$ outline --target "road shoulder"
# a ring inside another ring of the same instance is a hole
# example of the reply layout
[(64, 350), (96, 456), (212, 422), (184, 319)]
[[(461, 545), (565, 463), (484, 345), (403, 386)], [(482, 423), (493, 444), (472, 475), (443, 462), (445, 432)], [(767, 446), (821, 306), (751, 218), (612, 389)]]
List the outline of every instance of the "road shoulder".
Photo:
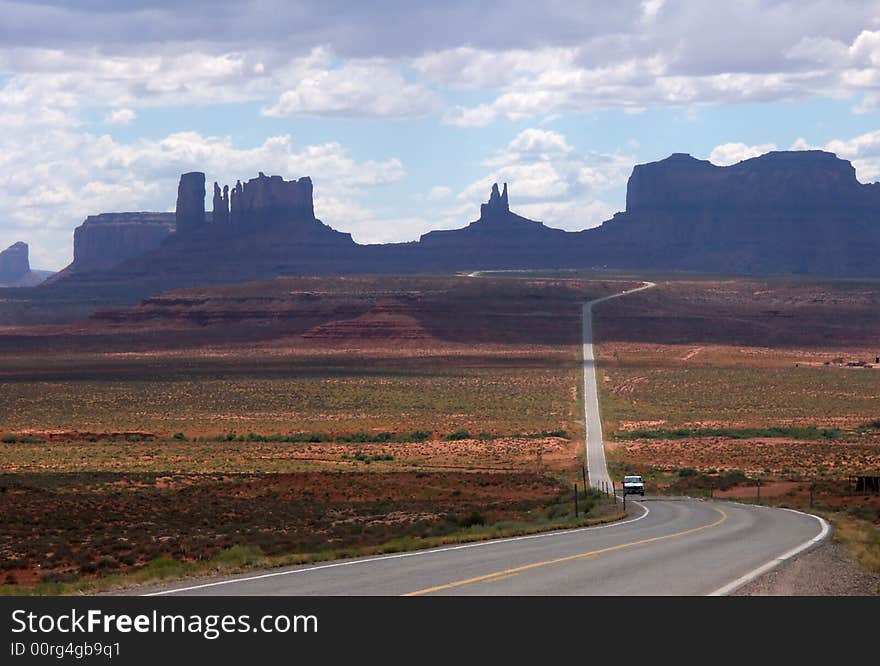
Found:
[(872, 596), (880, 594), (880, 575), (865, 569), (849, 558), (846, 545), (827, 540), (819, 545), (793, 558), (775, 569), (744, 585), (732, 593), (732, 596)]

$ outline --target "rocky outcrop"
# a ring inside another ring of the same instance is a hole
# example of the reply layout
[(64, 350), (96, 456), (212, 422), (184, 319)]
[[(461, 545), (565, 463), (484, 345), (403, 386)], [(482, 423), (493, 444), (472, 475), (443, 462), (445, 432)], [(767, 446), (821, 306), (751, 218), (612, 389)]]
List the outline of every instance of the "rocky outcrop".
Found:
[(8, 248), (0, 253), (0, 287), (26, 287), (38, 285), (53, 275), (53, 271), (35, 270), (30, 269), (29, 254), (29, 246), (23, 242), (16, 242)]
[(249, 180), (243, 185), (238, 180), (233, 191), (233, 225), (239, 228), (245, 228), (297, 222), (310, 222), (315, 220), (313, 201), (313, 186), (310, 177), (287, 181), (277, 174), (270, 177), (260, 172), (257, 178)]
[(509, 247), (518, 247), (520, 252), (530, 252), (533, 248), (529, 244), (536, 241), (551, 246), (560, 241), (566, 233), (561, 230), (547, 227), (543, 223), (525, 218), (510, 211), (506, 182), (501, 193), (496, 182), (492, 186), (488, 202), (480, 205), (480, 218), (463, 229), (435, 231), (422, 235), (419, 245), (430, 246), (441, 244), (446, 246), (459, 245), (463, 251), (479, 246), (498, 248)]
[(23, 242), (16, 242), (0, 253), (0, 283), (11, 283), (16, 282), (24, 277), (30, 272), (29, 255), (29, 249), (27, 244)]
[(723, 167), (679, 153), (658, 162), (636, 166), (628, 182), (626, 211), (616, 215), (598, 229), (581, 232), (587, 258), (608, 266), (653, 268), (748, 274), (807, 274), (837, 276), (867, 276), (880, 274), (880, 184), (860, 184), (850, 163), (824, 151), (779, 151)]
[[(287, 181), (278, 175), (268, 176), (261, 172), (257, 177), (242, 184), (239, 179), (232, 190), (226, 184), (222, 189), (216, 181), (213, 186), (212, 217), (215, 232), (228, 224), (236, 231), (246, 233), (252, 229), (258, 229), (270, 226), (314, 223), (313, 186), (310, 177)], [(199, 171), (182, 175), (179, 182), (176, 215), (178, 230), (185, 234), (206, 229), (204, 205), (205, 191), (205, 175)]]
[[(104, 288), (115, 282), (131, 285), (132, 293), (148, 294), (174, 287), (263, 279), (275, 276), (320, 273), (332, 268), (334, 264), (355, 265), (353, 258), (359, 248), (349, 234), (335, 231), (314, 217), (312, 182), (308, 177), (287, 181), (279, 176), (268, 177), (264, 174), (224, 191), (217, 183), (213, 188), (214, 211), (206, 215), (203, 211), (205, 194), (199, 190), (205, 174), (191, 173), (181, 176), (175, 221), (189, 220), (188, 231), (177, 230), (152, 250), (133, 256), (107, 272), (75, 275), (69, 283)], [(223, 223), (227, 193), (229, 205), (229, 224)], [(204, 223), (192, 222), (203, 215)]]
[(106, 213), (87, 217), (83, 224), (74, 230), (74, 261), (66, 270), (72, 272), (85, 272), (106, 270), (130, 258), (157, 248), (175, 229), (175, 214), (156, 212), (121, 212), (119, 213)]
[(176, 230), (182, 234), (188, 234), (203, 228), (206, 222), (205, 209), (205, 174), (201, 172), (190, 172), (184, 174), (180, 177), (176, 207)]
[(222, 225), (228, 225), (230, 218), (229, 186), (224, 186), (222, 193), (217, 181), (214, 186), (212, 219), (214, 223)]
[(786, 213), (853, 207), (861, 209), (880, 205), (880, 191), (875, 187), (859, 183), (851, 163), (825, 151), (776, 151), (729, 166), (720, 167), (679, 152), (658, 162), (635, 166), (628, 183), (626, 213), (638, 213), (704, 210), (781, 210)]

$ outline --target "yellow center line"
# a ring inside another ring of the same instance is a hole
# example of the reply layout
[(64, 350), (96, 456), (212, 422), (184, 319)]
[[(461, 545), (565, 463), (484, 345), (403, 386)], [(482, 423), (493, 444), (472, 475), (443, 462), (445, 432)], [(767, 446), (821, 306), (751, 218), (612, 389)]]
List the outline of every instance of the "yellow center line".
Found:
[(693, 534), (719, 526), (727, 520), (728, 516), (724, 511), (716, 507), (711, 508), (720, 514), (721, 518), (713, 523), (679, 532), (640, 540), (555, 559), (537, 562), (496, 572), (407, 593), (401, 596), (420, 596), (444, 590), (481, 582), (492, 582), (513, 576), (532, 569), (584, 559), (615, 551)]

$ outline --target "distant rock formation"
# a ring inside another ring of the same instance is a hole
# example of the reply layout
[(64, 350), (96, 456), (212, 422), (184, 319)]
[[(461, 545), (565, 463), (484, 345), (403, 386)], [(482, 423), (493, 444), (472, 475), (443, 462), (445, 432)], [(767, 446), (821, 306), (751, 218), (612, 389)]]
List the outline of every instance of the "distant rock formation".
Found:
[[(107, 272), (84, 275), (82, 271), (68, 272), (57, 284), (90, 284), (99, 288), (120, 281), (131, 286), (132, 293), (149, 294), (177, 286), (234, 282), (290, 274), (319, 273), (333, 270), (334, 264), (353, 265), (354, 255), (361, 246), (354, 243), (350, 234), (333, 230), (314, 217), (312, 181), (308, 177), (287, 181), (279, 176), (260, 175), (223, 192), (217, 183), (213, 188), (213, 213), (204, 213), (204, 192), (200, 189), (205, 180), (205, 173), (193, 172), (182, 176), (179, 184), (177, 212), (173, 214), (178, 226), (176, 233), (166, 235), (160, 246), (136, 254)], [(229, 224), (223, 223), (228, 194)], [(189, 231), (180, 231), (181, 222)]]
[[(683, 154), (635, 167), (628, 183), (626, 210), (596, 228), (573, 232), (553, 228), (511, 212), (507, 185), (493, 184), (488, 201), (480, 206), (480, 217), (463, 228), (428, 232), (415, 242), (358, 246), (348, 234), (334, 230), (314, 217), (312, 181), (307, 177), (291, 180), (262, 174), (227, 191), (214, 186), (214, 223), (208, 221), (204, 211), (204, 174), (196, 172), (181, 176), (176, 217), (179, 230), (156, 248), (120, 263), (92, 283), (103, 285), (136, 285), (142, 295), (173, 287), (264, 279), (282, 275), (449, 272), (495, 269), (616, 268), (740, 274), (804, 274), (849, 277), (880, 277), (880, 183), (860, 184), (850, 163), (824, 151), (774, 152), (724, 168)], [(228, 198), (229, 224), (223, 223)], [(191, 231), (181, 233), (181, 223)]]
[(158, 212), (119, 212), (88, 216), (84, 222), (74, 230), (74, 260), (63, 273), (99, 271), (106, 270), (128, 259), (157, 248), (175, 229), (175, 214)]
[(51, 271), (31, 270), (29, 260), (29, 246), (23, 242), (17, 242), (0, 253), (0, 287), (17, 287), (34, 286), (41, 283), (53, 274)]
[(507, 187), (507, 182), (503, 186), (503, 193), (499, 194), (498, 184), (494, 183), (491, 189), (490, 197), (487, 203), (481, 205), (481, 220), (498, 219), (502, 219), (509, 214), (509, 207)]
[(225, 225), (229, 224), (230, 217), (229, 186), (224, 186), (222, 192), (217, 182), (214, 183), (213, 208), (212, 218), (215, 223)]
[(492, 186), (488, 202), (480, 205), (480, 218), (461, 229), (431, 231), (421, 236), (419, 245), (426, 249), (442, 246), (447, 247), (457, 247), (468, 256), (475, 251), (480, 251), (480, 257), (470, 257), (487, 263), (483, 267), (495, 267), (499, 261), (503, 264), (516, 256), (521, 261), (525, 255), (537, 253), (544, 255), (549, 252), (565, 250), (559, 245), (564, 242), (566, 232), (546, 226), (542, 223), (518, 215), (510, 211), (506, 182), (501, 193), (496, 182)]
[(179, 233), (184, 234), (191, 233), (204, 227), (206, 221), (205, 210), (205, 174), (201, 172), (190, 172), (184, 174), (180, 177), (176, 207), (176, 228)]
[[(287, 225), (299, 222), (309, 223), (315, 220), (313, 201), (313, 186), (310, 177), (287, 181), (278, 175), (268, 176), (260, 171), (258, 177), (247, 181), (243, 185), (239, 179), (231, 190), (227, 184), (221, 189), (216, 181), (213, 186), (213, 222), (221, 227), (229, 223), (234, 230), (241, 232), (273, 225)], [(177, 229), (187, 232), (205, 228), (204, 199), (205, 173), (191, 172), (181, 176), (178, 189), (177, 215)]]
[(30, 272), (29, 255), (29, 249), (27, 244), (23, 242), (16, 242), (0, 253), (0, 282), (5, 283), (12, 283), (22, 278)]
[(824, 151), (778, 151), (723, 167), (679, 153), (660, 161), (636, 166), (628, 182), (626, 212), (617, 214), (598, 229), (581, 232), (587, 257), (604, 265), (749, 274), (807, 274), (837, 276), (880, 276), (880, 184), (860, 184), (850, 163)]
[(236, 202), (233, 223), (239, 227), (250, 227), (289, 223), (299, 221), (313, 221), (315, 217), (313, 203), (313, 186), (310, 177), (303, 177), (297, 180), (286, 181), (280, 175), (267, 176), (261, 171), (257, 178), (249, 180), (243, 185), (238, 180), (233, 191), (233, 197)]

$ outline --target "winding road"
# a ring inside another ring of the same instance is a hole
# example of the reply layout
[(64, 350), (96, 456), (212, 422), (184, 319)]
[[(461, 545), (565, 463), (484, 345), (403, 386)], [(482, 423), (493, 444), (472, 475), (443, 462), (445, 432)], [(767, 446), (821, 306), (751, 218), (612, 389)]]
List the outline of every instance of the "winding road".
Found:
[[(175, 595), (595, 595), (725, 595), (827, 537), (829, 527), (821, 518), (795, 511), (751, 505), (686, 499), (649, 498), (631, 503), (635, 507), (627, 519), (611, 524), (409, 552), (254, 572), (236, 576), (191, 581), (143, 590), (147, 596)], [(584, 395), (589, 479), (594, 488), (611, 482), (606, 467), (599, 411), (592, 337), (592, 308), (598, 303), (655, 286), (647, 281), (642, 287), (589, 302), (583, 308)]]

